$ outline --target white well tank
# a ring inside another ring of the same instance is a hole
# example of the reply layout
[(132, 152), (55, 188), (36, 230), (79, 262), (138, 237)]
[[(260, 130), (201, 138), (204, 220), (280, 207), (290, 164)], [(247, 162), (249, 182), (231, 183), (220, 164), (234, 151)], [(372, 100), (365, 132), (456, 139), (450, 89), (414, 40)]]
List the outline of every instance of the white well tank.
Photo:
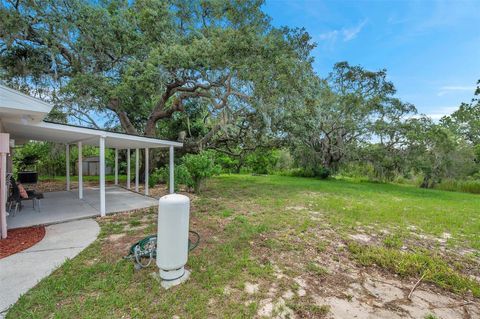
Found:
[(190, 201), (187, 196), (179, 194), (170, 194), (164, 196), (159, 199), (158, 221), (157, 242), (157, 265), (160, 270), (160, 276), (162, 280), (173, 280), (181, 278), (185, 273), (184, 265), (186, 264), (188, 257), (189, 223), (190, 207)]

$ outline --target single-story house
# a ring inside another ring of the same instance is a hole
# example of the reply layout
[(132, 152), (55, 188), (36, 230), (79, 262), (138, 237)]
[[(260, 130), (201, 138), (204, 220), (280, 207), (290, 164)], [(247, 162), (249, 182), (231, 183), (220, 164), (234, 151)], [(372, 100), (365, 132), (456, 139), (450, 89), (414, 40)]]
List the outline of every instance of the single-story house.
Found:
[[(52, 109), (52, 105), (0, 84), (0, 228), (1, 238), (6, 238), (8, 228), (50, 223), (96, 215), (105, 216), (110, 213), (143, 207), (154, 204), (155, 200), (149, 197), (148, 180), (149, 162), (145, 160), (145, 196), (138, 194), (139, 186), (139, 150), (144, 148), (147, 160), (150, 148), (168, 148), (170, 155), (170, 192), (173, 193), (173, 166), (174, 148), (184, 146), (179, 142), (162, 140), (156, 138), (133, 135), (46, 121), (46, 117)], [(27, 211), (26, 209), (16, 216), (7, 216), (6, 207), (7, 196), (6, 181), (7, 174), (13, 171), (12, 162), (10, 154), (12, 145), (20, 145), (30, 140), (47, 141), (64, 144), (66, 153), (66, 191), (48, 194), (42, 200), (42, 208), (40, 212)], [(90, 145), (99, 147), (99, 187), (84, 189), (83, 180), (82, 145)], [(106, 171), (105, 158), (105, 148), (115, 149), (115, 163), (114, 167), (115, 181), (115, 187), (106, 187), (105, 178)], [(70, 147), (78, 147), (78, 190), (72, 191), (70, 185)], [(127, 149), (127, 180), (125, 189), (118, 184), (118, 151), (122, 149)], [(135, 150), (135, 193), (130, 191), (130, 150)]]

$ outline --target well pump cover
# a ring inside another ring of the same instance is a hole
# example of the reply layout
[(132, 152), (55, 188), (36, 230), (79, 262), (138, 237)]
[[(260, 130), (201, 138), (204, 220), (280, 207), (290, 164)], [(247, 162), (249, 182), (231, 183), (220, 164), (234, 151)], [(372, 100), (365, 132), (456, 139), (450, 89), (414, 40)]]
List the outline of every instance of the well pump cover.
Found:
[(157, 265), (161, 270), (168, 271), (180, 269), (186, 264), (188, 257), (189, 220), (190, 201), (187, 196), (179, 194), (170, 194), (159, 198), (157, 245)]

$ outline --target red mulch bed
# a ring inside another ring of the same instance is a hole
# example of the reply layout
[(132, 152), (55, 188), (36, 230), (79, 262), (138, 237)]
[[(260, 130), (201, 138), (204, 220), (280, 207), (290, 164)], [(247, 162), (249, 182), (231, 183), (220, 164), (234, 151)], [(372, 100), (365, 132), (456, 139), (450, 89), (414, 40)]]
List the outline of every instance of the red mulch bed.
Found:
[(8, 235), (7, 239), (0, 240), (0, 259), (24, 250), (32, 246), (42, 240), (45, 235), (45, 226), (34, 226), (36, 227), (17, 228), (19, 229), (8, 230)]

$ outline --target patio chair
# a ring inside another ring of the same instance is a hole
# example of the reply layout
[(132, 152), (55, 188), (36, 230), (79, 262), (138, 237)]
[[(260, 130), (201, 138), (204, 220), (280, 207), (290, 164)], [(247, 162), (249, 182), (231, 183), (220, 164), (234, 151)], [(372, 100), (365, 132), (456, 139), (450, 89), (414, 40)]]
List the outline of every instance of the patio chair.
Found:
[(22, 209), (22, 201), (32, 200), (32, 203), (34, 210), (37, 202), (38, 202), (38, 207), (40, 211), (40, 201), (43, 197), (43, 193), (36, 192), (33, 190), (27, 190), (27, 198), (23, 198), (20, 194), (20, 189), (12, 175), (10, 178), (10, 192), (9, 197), (7, 201), (9, 204), (9, 213), (14, 205), (14, 209), (13, 216), (20, 210)]

